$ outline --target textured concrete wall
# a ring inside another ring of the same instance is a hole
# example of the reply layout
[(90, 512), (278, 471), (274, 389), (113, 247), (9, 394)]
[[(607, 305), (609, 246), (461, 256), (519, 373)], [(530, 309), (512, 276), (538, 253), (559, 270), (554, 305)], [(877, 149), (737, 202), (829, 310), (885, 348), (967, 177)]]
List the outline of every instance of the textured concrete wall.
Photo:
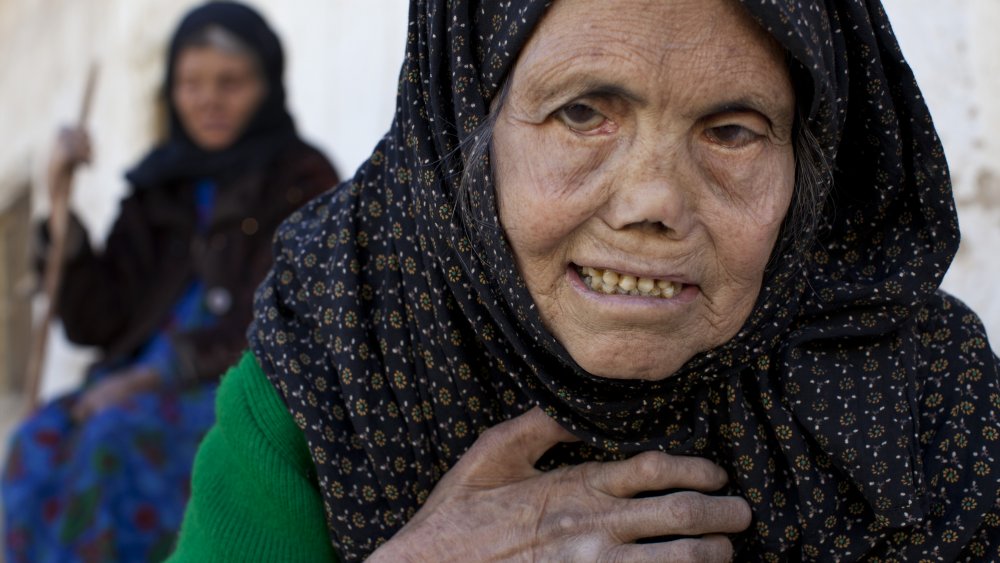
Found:
[[(57, 125), (75, 120), (88, 65), (96, 60), (101, 70), (90, 121), (97, 156), (94, 165), (78, 174), (74, 204), (98, 240), (105, 234), (125, 187), (120, 175), (151, 146), (158, 119), (153, 104), (161, 80), (164, 43), (179, 17), (194, 1), (185, 0), (0, 0), (0, 199), (0, 209), (15, 196), (14, 189), (33, 181), (37, 196), (41, 196), (41, 174)], [(1000, 300), (994, 287), (1000, 280), (1000, 162), (1000, 106), (994, 102), (1000, 89), (1000, 35), (994, 32), (1000, 21), (1000, 3), (995, 0), (885, 0), (886, 6), (905, 52), (923, 88), (952, 165), (964, 239), (958, 258), (944, 286), (966, 301), (986, 319), (995, 350), (1000, 342)], [(287, 79), (291, 106), (303, 135), (327, 151), (346, 177), (362, 162), (390, 122), (405, 36), (407, 1), (401, 0), (259, 0), (255, 1), (283, 37), (289, 60)], [(57, 339), (49, 364), (49, 392), (72, 382), (61, 376), (75, 372), (84, 358)], [(44, 203), (36, 205), (36, 213), (44, 213)]]

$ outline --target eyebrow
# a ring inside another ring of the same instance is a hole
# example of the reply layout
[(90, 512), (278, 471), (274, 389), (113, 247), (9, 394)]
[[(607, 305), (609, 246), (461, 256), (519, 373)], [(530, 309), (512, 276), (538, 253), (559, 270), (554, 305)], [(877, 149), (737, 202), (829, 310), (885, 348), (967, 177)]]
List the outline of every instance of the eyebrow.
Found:
[(616, 97), (625, 99), (644, 106), (648, 101), (636, 92), (622, 85), (595, 79), (589, 77), (583, 80), (579, 80), (562, 81), (556, 81), (553, 87), (544, 89), (536, 95), (532, 95), (531, 99), (536, 103), (543, 104), (555, 98), (565, 98), (570, 99), (585, 96), (604, 98), (612, 98)]
[[(754, 112), (762, 115), (770, 121), (775, 122), (789, 116), (785, 115), (787, 113), (778, 101), (758, 91), (751, 91), (742, 93), (719, 103), (700, 108), (700, 113), (704, 115), (714, 115), (732, 113)], [(791, 111), (794, 116), (794, 102)]]
[(766, 113), (770, 105), (758, 102), (752, 98), (741, 97), (704, 108), (702, 112), (709, 115), (729, 113), (755, 112), (762, 113)]
[[(555, 99), (570, 100), (581, 97), (614, 98), (621, 98), (642, 106), (648, 104), (648, 99), (636, 91), (618, 83), (591, 76), (578, 76), (562, 80), (556, 79), (551, 82), (551, 86), (540, 88), (528, 98), (536, 105), (546, 105)], [(729, 113), (754, 112), (759, 113), (769, 118), (779, 118), (782, 112), (776, 102), (763, 92), (747, 92), (743, 91), (710, 106), (698, 107), (696, 113), (703, 115), (711, 115)]]

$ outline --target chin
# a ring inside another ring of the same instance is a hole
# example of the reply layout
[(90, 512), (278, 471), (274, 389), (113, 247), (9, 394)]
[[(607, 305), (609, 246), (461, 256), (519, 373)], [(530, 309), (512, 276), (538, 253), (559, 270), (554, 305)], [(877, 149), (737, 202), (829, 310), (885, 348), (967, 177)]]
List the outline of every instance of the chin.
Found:
[(228, 134), (221, 135), (214, 133), (204, 133), (200, 134), (195, 134), (191, 135), (192, 139), (202, 150), (211, 151), (215, 151), (222, 150), (229, 147), (235, 140), (234, 135)]
[(571, 356), (584, 370), (593, 375), (609, 379), (657, 381), (669, 378), (695, 355), (683, 353), (677, 355), (649, 354), (648, 349), (640, 350), (628, 347), (623, 351), (612, 352), (603, 347), (592, 347), (574, 354), (574, 350), (569, 350)]

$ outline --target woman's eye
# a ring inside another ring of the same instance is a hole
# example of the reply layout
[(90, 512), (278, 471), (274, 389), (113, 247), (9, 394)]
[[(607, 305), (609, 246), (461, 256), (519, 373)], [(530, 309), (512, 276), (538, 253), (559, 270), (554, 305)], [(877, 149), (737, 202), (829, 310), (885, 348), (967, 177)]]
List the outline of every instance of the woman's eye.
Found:
[(749, 144), (761, 136), (757, 133), (740, 125), (731, 124), (713, 127), (706, 130), (707, 136), (713, 141), (728, 148), (740, 148)]
[(600, 127), (606, 120), (605, 116), (589, 106), (579, 103), (574, 103), (564, 107), (558, 111), (557, 115), (569, 128), (582, 132), (590, 132)]
[(176, 82), (175, 88), (178, 92), (191, 95), (197, 93), (201, 88), (201, 82), (189, 79), (183, 79)]

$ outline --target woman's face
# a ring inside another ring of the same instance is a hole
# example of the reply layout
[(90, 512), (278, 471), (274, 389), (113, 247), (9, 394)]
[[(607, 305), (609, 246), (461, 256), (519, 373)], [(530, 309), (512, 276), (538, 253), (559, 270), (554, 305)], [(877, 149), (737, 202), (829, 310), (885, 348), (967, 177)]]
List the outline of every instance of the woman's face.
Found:
[(790, 202), (794, 183), (793, 127), (795, 99), (782, 51), (733, 0), (674, 0), (669, 2), (585, 0), (556, 0), (520, 55), (494, 131), (493, 150), (501, 221), (529, 290), (547, 327), (585, 370), (604, 377), (654, 380), (669, 376), (695, 355), (732, 339), (748, 317), (761, 287), (764, 270)]
[(211, 151), (224, 149), (236, 141), (254, 114), (266, 94), (267, 87), (259, 72), (254, 59), (249, 56), (230, 53), (211, 47), (189, 47), (181, 50), (175, 61), (172, 100), (182, 126), (192, 141), (202, 149)]

